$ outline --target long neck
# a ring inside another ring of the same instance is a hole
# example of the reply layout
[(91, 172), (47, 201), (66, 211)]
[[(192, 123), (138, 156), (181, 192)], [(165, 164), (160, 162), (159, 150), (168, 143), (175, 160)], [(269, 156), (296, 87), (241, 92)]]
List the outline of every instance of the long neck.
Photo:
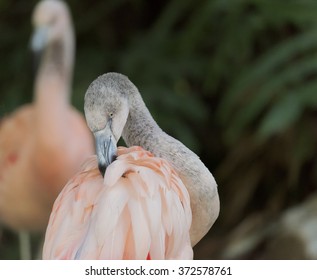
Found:
[(130, 103), (130, 113), (122, 135), (125, 141), (128, 146), (138, 145), (151, 152), (156, 156), (166, 159), (174, 168), (178, 173), (189, 193), (191, 201), (191, 205), (193, 217), (191, 231), (191, 237), (192, 245), (195, 245), (208, 231), (218, 216), (219, 208), (219, 200), (217, 190), (217, 185), (212, 175), (196, 154), (195, 154), (180, 142), (162, 131), (157, 124), (146, 107), (140, 95), (136, 94)]
[(67, 120), (66, 115), (69, 108), (70, 91), (73, 67), (74, 45), (71, 29), (67, 35), (65, 33), (64, 39), (51, 44), (45, 50), (41, 62), (35, 83), (35, 128), (34, 133), (39, 145), (46, 145), (51, 146), (60, 140), (62, 136), (61, 130)]
[(68, 102), (70, 95), (70, 90), (73, 71), (74, 57), (74, 41), (73, 32), (71, 29), (65, 32), (64, 38), (54, 42), (47, 46), (43, 53), (39, 67), (38, 73), (35, 82), (35, 101), (39, 104), (41, 102), (45, 104), (48, 102), (45, 102), (46, 98), (45, 93), (50, 91), (49, 90), (48, 84), (55, 87), (59, 90), (56, 90), (54, 96), (59, 99)]
[(129, 146), (135, 146), (133, 145), (141, 146), (147, 150), (151, 151), (151, 147), (155, 142), (155, 138), (162, 133), (162, 131), (153, 118), (148, 110), (139, 94), (135, 94), (134, 98), (130, 100), (130, 106), (129, 115), (125, 127), (123, 131), (122, 136), (125, 142)]

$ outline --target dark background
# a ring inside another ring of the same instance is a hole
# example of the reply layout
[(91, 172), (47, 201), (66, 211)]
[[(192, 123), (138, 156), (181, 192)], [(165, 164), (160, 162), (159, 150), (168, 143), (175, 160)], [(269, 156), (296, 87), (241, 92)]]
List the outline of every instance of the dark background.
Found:
[[(195, 258), (211, 259), (232, 258), (254, 259), (275, 257), (266, 254), (275, 235), (271, 230), (289, 208), (303, 204), (316, 192), (317, 174), (317, 109), (317, 1), (311, 0), (175, 0), (169, 1), (123, 0), (73, 1), (68, 1), (75, 24), (77, 47), (72, 102), (79, 110), (83, 110), (83, 96), (88, 86), (98, 75), (111, 71), (121, 72), (129, 76), (138, 88), (155, 119), (164, 130), (181, 141), (198, 154), (214, 175), (218, 184), (221, 203), (221, 214), (210, 232), (195, 248)], [(24, 1), (0, 0), (0, 117), (5, 116), (21, 105), (32, 100), (33, 79), (31, 54), (29, 48), (32, 10), (37, 1)], [(0, 229), (0, 258), (5, 259), (19, 258), (17, 238), (15, 234), (6, 229)], [(33, 236), (34, 248), (38, 245), (39, 236)]]

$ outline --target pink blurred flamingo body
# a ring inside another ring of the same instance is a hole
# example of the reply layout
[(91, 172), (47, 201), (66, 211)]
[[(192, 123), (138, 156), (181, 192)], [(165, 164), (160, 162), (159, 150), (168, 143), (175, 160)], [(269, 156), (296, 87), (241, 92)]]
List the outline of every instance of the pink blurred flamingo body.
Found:
[(93, 154), (93, 143), (91, 135), (82, 115), (69, 105), (74, 53), (74, 37), (71, 20), (67, 6), (60, 0), (43, 0), (38, 3), (33, 14), (33, 22), (35, 30), (32, 42), (33, 51), (42, 51), (43, 53), (35, 84), (34, 103), (23, 106), (7, 117), (2, 120), (0, 128), (0, 222), (15, 230), (45, 231), (53, 203), (62, 188), (70, 177), (78, 171), (81, 164), (88, 156)]

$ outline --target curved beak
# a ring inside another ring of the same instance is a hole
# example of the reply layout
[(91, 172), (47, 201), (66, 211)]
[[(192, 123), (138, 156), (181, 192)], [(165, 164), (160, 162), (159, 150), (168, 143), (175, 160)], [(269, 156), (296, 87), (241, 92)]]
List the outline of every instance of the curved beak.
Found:
[(48, 34), (48, 30), (47, 27), (43, 27), (45, 26), (36, 28), (32, 36), (30, 46), (31, 49), (34, 54), (34, 69), (36, 70), (38, 67), (40, 59), (42, 55), (42, 53), (47, 43)]
[(106, 168), (116, 159), (117, 155), (117, 151), (116, 142), (111, 129), (111, 120), (109, 120), (106, 126), (103, 130), (98, 131), (94, 133), (95, 140), (96, 146), (96, 150), (98, 161), (98, 167), (102, 175), (103, 176), (104, 176)]

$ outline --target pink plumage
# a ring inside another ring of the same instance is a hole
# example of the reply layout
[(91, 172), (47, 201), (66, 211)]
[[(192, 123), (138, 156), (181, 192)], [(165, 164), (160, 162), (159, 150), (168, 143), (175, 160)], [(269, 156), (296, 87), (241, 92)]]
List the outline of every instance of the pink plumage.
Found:
[(193, 255), (189, 232), (192, 217), (190, 205), (190, 199), (187, 190), (175, 171), (166, 160), (154, 156), (140, 147), (132, 147), (128, 148), (118, 147), (118, 158), (106, 170), (104, 177), (99, 173), (96, 156), (89, 158), (83, 166), (82, 170), (69, 181), (55, 202), (50, 218), (46, 234), (43, 255), (43, 259), (192, 259)]

